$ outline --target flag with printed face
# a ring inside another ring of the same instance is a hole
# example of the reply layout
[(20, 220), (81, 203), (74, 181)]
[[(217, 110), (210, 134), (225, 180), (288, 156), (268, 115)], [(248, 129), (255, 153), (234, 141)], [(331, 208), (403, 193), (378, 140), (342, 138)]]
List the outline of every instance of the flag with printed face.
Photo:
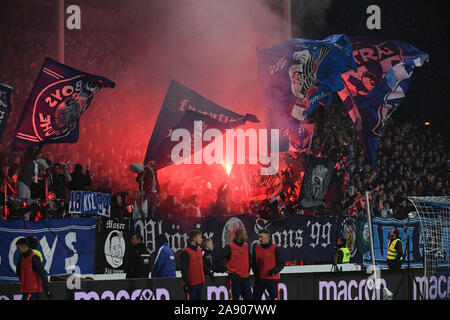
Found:
[(1, 138), (11, 111), (11, 109), (10, 96), (13, 89), (11, 86), (4, 84), (0, 83), (0, 140)]
[(321, 205), (327, 192), (330, 181), (334, 171), (335, 162), (330, 159), (316, 157), (311, 155), (308, 166), (305, 172), (300, 193), (301, 203), (304, 208), (312, 208)]
[(82, 114), (89, 106), (93, 97), (101, 88), (106, 87), (114, 88), (114, 82), (104, 77), (87, 73), (73, 68), (48, 58), (46, 58), (30, 95), (19, 122), (14, 143), (13, 150), (19, 150), (45, 144), (60, 143), (73, 143), (79, 140), (79, 119)]
[(281, 138), (280, 145), (280, 151), (289, 151), (289, 142), (296, 134), (304, 132), (303, 128), (309, 117), (318, 104), (327, 106), (331, 103), (332, 93), (343, 89), (341, 74), (352, 68), (356, 70), (356, 66), (352, 54), (352, 48), (349, 40), (345, 34), (330, 36), (323, 40), (290, 39), (281, 43), (258, 51), (258, 67), (267, 127), (271, 129), (279, 129)]
[(367, 37), (351, 37), (354, 58), (358, 66), (357, 71), (349, 70), (341, 76), (346, 87), (338, 93), (350, 116), (355, 124), (367, 157), (373, 169), (377, 170), (375, 163), (375, 157), (384, 124), (403, 100), (407, 91), (414, 68), (422, 66), (424, 62), (428, 60), (429, 56), (408, 43), (398, 41), (384, 40)]
[[(173, 159), (177, 163), (185, 163), (192, 160), (191, 164), (196, 162), (191, 156), (212, 142), (214, 136), (208, 141), (202, 141), (203, 133), (208, 129), (217, 129), (216, 133), (224, 134), (226, 129), (230, 129), (245, 124), (246, 121), (255, 122), (259, 122), (256, 116), (251, 114), (241, 115), (220, 106), (173, 80), (169, 88), (162, 106), (150, 140), (147, 148), (147, 152), (144, 161), (154, 160), (157, 169), (161, 169), (174, 163)], [(201, 143), (198, 145), (194, 145), (194, 139), (197, 134)], [(189, 135), (192, 139), (184, 144), (183, 137)], [(178, 136), (178, 132), (183, 134)], [(173, 135), (175, 131), (177, 135)]]

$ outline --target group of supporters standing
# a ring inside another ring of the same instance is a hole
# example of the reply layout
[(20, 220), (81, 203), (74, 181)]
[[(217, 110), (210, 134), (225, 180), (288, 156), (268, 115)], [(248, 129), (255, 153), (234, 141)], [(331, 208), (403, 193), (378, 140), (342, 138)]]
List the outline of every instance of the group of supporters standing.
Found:
[[(284, 266), (284, 261), (281, 248), (272, 242), (269, 231), (262, 228), (258, 233), (259, 243), (252, 250), (247, 242), (247, 234), (245, 229), (237, 229), (231, 242), (214, 259), (212, 252), (214, 248), (211, 238), (204, 239), (200, 230), (194, 230), (189, 233), (188, 243), (181, 253), (181, 264), (182, 284), (187, 300), (201, 300), (206, 277), (215, 283), (214, 272), (228, 273), (229, 295), (229, 300), (261, 300), (266, 289), (270, 299), (278, 301), (279, 295), (278, 285), (280, 280), (280, 273)], [(150, 254), (140, 234), (133, 234), (131, 241), (133, 246), (128, 258), (126, 274), (126, 279), (139, 278), (148, 278), (151, 272), (151, 278), (176, 278), (175, 256), (170, 248), (167, 237), (161, 234), (156, 237), (156, 244), (157, 248), (155, 260), (150, 264)], [(50, 291), (46, 273), (43, 267), (43, 254), (37, 250), (37, 239), (32, 236), (20, 239), (15, 243), (20, 254), (16, 268), (16, 272), (21, 282), (20, 291), (23, 295), (23, 299), (29, 300), (38, 299), (40, 293), (45, 293), (49, 299), (53, 296)], [(389, 234), (387, 261), (390, 270), (400, 270), (403, 260), (403, 246), (398, 229), (393, 229)], [(335, 255), (335, 263), (350, 263), (350, 250), (346, 247), (344, 239), (340, 238), (337, 244)], [(250, 273), (252, 269), (255, 280), (253, 290), (250, 280)]]
[[(182, 284), (188, 300), (201, 300), (203, 286), (205, 282), (205, 276), (209, 276), (214, 280), (214, 272), (226, 272), (228, 276), (230, 300), (237, 300), (241, 298), (245, 300), (260, 300), (265, 290), (269, 293), (269, 299), (278, 300), (278, 285), (280, 278), (280, 271), (285, 267), (281, 255), (281, 249), (271, 241), (269, 231), (262, 229), (258, 233), (259, 244), (251, 251), (247, 241), (247, 234), (245, 229), (237, 229), (233, 241), (228, 244), (217, 258), (213, 261), (211, 252), (213, 248), (211, 239), (204, 240), (200, 231), (194, 230), (190, 232), (187, 246), (181, 254), (181, 262)], [(250, 279), (250, 270), (252, 269), (255, 277), (255, 285), (252, 291)]]
[[(234, 239), (213, 259), (213, 243), (211, 238), (204, 239), (200, 230), (194, 230), (189, 233), (188, 244), (182, 251), (180, 256), (181, 278), (182, 286), (188, 300), (201, 300), (203, 288), (207, 276), (215, 284), (214, 272), (227, 273), (229, 286), (230, 300), (237, 300), (241, 298), (245, 300), (260, 300), (266, 289), (271, 299), (278, 300), (278, 284), (280, 280), (280, 272), (284, 266), (284, 262), (280, 248), (272, 242), (269, 231), (263, 229), (258, 232), (259, 242), (252, 251), (247, 242), (247, 234), (245, 229), (236, 229)], [(169, 245), (167, 237), (161, 234), (156, 237), (156, 255), (150, 267), (150, 256), (141, 235), (134, 233), (131, 239), (133, 247), (129, 256), (126, 274), (126, 278), (147, 278), (151, 269), (151, 278), (176, 278), (176, 270), (175, 257)], [(250, 279), (250, 270), (252, 270), (255, 277), (255, 285), (252, 291)]]

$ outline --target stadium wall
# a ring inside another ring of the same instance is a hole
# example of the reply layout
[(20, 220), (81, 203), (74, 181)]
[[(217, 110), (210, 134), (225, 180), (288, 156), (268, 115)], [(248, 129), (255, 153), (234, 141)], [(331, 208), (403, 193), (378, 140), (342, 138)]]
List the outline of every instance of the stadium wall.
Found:
[[(181, 280), (176, 278), (167, 279), (140, 279), (89, 281), (82, 281), (78, 282), (79, 288), (71, 290), (67, 288), (77, 283), (72, 280), (51, 282), (50, 287), (54, 296), (53, 299), (66, 300), (184, 300), (184, 292), (181, 285)], [(369, 280), (369, 274), (363, 271), (356, 271), (352, 272), (335, 272), (283, 274), (279, 286), (280, 300), (376, 300), (376, 294)], [(420, 295), (428, 299), (443, 299), (449, 296), (449, 285), (450, 279), (446, 277), (423, 279), (423, 269), (414, 269), (417, 286), (412, 280), (411, 284), (412, 292), (412, 299), (416, 300), (421, 299)], [(408, 276), (406, 269), (401, 271), (381, 271), (380, 284), (381, 289), (385, 288), (394, 293), (394, 300), (408, 300)], [(208, 279), (202, 295), (208, 300), (229, 300), (228, 282), (226, 277), (216, 277), (215, 284)], [(15, 300), (21, 298), (18, 284), (1, 284), (0, 289), (0, 300)], [(383, 300), (382, 291), (380, 296)]]

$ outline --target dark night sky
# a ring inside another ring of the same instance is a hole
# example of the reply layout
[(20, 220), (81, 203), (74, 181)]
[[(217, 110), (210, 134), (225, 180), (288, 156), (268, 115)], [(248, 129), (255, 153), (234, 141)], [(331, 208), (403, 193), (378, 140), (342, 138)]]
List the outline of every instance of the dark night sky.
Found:
[[(448, 42), (449, 21), (448, 10), (444, 9), (445, 2), (431, 1), (418, 2), (414, 1), (333, 0), (326, 9), (324, 24), (316, 24), (314, 15), (300, 21), (296, 18), (304, 6), (302, 0), (293, 0), (293, 11), (292, 15), (294, 24), (293, 33), (294, 37), (322, 39), (331, 34), (338, 33), (344, 33), (348, 35), (368, 35), (390, 40), (397, 40), (409, 42), (419, 49), (429, 54), (430, 61), (414, 71), (411, 83), (405, 99), (393, 115), (396, 120), (405, 119), (422, 123), (427, 120), (431, 122), (434, 127), (449, 137), (450, 133), (448, 122), (450, 118), (450, 113), (448, 108), (449, 94), (449, 86), (448, 75), (449, 69)], [(366, 26), (366, 20), (368, 16), (365, 9), (372, 4), (377, 4), (381, 10), (381, 30), (369, 30)]]

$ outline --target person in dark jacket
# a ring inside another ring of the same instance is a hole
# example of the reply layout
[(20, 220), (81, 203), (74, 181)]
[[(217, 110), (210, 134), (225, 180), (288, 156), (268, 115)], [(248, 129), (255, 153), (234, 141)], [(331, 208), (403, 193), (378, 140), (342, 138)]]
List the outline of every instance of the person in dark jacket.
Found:
[(66, 190), (68, 186), (72, 179), (72, 178), (65, 165), (57, 163), (53, 165), (53, 170), (50, 176), (50, 180), (51, 182), (49, 187), (49, 191), (53, 191), (57, 199), (65, 201), (66, 199)]
[(192, 230), (189, 234), (188, 243), (187, 247), (185, 247), (181, 253), (180, 258), (181, 262), (182, 284), (185, 291), (187, 300), (201, 300), (203, 286), (205, 282), (205, 277), (203, 267), (202, 251), (199, 247), (202, 243), (202, 233), (198, 230)]
[(247, 242), (247, 234), (245, 229), (237, 229), (235, 233), (234, 240), (227, 245), (217, 260), (222, 263), (222, 267), (229, 276), (230, 289), (230, 300), (239, 300), (242, 295), (244, 300), (251, 300), (252, 298), (251, 286), (249, 278), (250, 264), (250, 250)]
[(133, 234), (131, 240), (132, 246), (131, 252), (128, 256), (128, 263), (126, 271), (126, 279), (135, 278), (148, 278), (150, 273), (150, 255), (146, 246), (143, 242), (143, 237), (139, 234)]
[(39, 294), (44, 291), (48, 298), (53, 297), (50, 291), (46, 272), (43, 268), (39, 256), (31, 249), (27, 239), (25, 238), (19, 238), (16, 243), (16, 247), (20, 254), (18, 262), (16, 266), (16, 273), (20, 280), (20, 291), (23, 295), (21, 300), (35, 300), (39, 299)]
[(281, 256), (281, 248), (274, 244), (271, 240), (269, 231), (265, 229), (261, 229), (258, 233), (258, 239), (260, 243), (254, 249), (252, 255), (253, 259), (252, 266), (255, 277), (255, 288), (253, 294), (253, 300), (260, 300), (264, 291), (267, 289), (269, 296), (272, 300), (278, 300), (278, 284), (280, 280), (280, 272), (284, 266), (284, 262)]
[(152, 278), (176, 278), (176, 273), (175, 258), (173, 253), (169, 246), (167, 237), (162, 234), (156, 235), (156, 241), (157, 253), (151, 274)]
[(203, 260), (204, 274), (210, 278), (213, 283), (215, 283), (214, 273), (215, 269), (212, 254), (213, 248), (214, 248), (212, 239), (211, 238), (208, 238), (204, 239), (202, 244), (203, 254)]
[(25, 154), (23, 163), (24, 163), (20, 170), (18, 175), (17, 190), (17, 197), (21, 198), (30, 199), (31, 197), (31, 192), (30, 188), (32, 183), (38, 183), (38, 177), (39, 167), (36, 161), (37, 159), (41, 158), (41, 147), (36, 149), (28, 149)]
[(126, 198), (127, 194), (125, 192), (121, 192), (111, 197), (111, 214), (110, 214), (112, 218), (119, 218), (117, 219), (124, 218), (129, 218), (130, 216), (126, 206)]
[(71, 175), (71, 181), (69, 184), (69, 190), (86, 190), (87, 188), (88, 187), (92, 185), (92, 181), (91, 176), (88, 165), (86, 167), (86, 172), (84, 175), (82, 172), (83, 168), (81, 164), (76, 164), (74, 168), (74, 170)]
[(142, 185), (142, 191), (144, 195), (147, 200), (148, 210), (148, 216), (153, 217), (155, 216), (156, 208), (160, 198), (161, 190), (158, 179), (157, 174), (156, 164), (154, 160), (149, 160), (144, 167), (144, 171), (140, 174), (138, 176), (136, 180)]

